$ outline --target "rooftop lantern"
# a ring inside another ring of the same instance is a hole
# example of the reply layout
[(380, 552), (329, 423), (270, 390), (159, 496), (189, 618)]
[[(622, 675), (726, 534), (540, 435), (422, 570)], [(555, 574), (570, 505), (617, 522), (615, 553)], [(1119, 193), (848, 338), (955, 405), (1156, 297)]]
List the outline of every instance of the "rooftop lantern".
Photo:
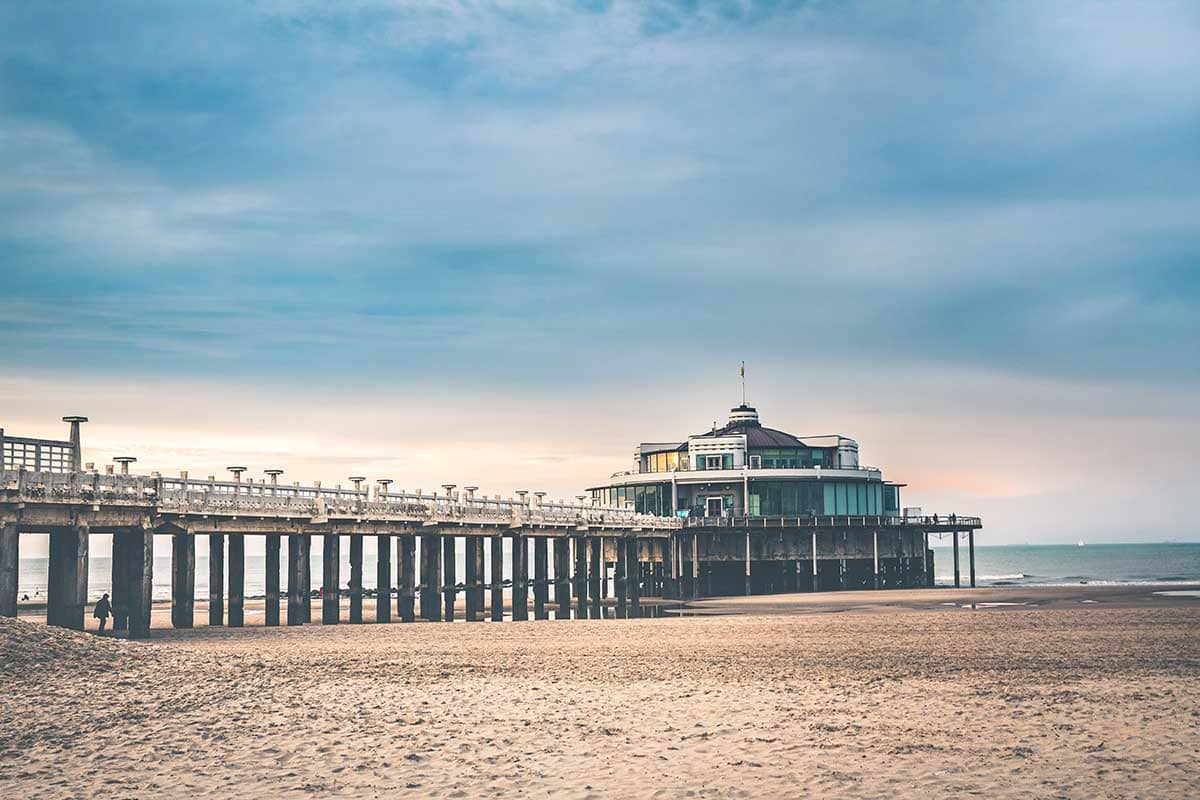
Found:
[(379, 496), (383, 498), (385, 502), (388, 495), (389, 486), (393, 483), (393, 479), (378, 479), (379, 491)]
[(361, 476), (353, 476), (347, 479), (354, 483), (355, 492), (361, 492), (361, 486), (363, 482), (365, 482), (366, 478)]
[[(270, 477), (271, 486), (274, 487), (278, 485), (278, 477), (285, 471), (278, 468), (273, 468), (264, 470), (264, 473)], [(276, 493), (275, 489), (272, 489), (272, 494)]]
[(113, 458), (113, 461), (120, 464), (121, 475), (129, 475), (129, 464), (137, 461), (137, 457), (127, 456), (119, 456)]
[(443, 484), (442, 488), (446, 491), (447, 501), (453, 501), (452, 492), (456, 485), (454, 484)]
[(465, 486), (464, 489), (467, 493), (467, 501), (474, 501), (475, 493), (479, 487), (475, 486)]
[(234, 480), (235, 483), (240, 484), (242, 481), (241, 474), (247, 471), (247, 467), (243, 466), (230, 466), (226, 469), (233, 474)]
[(526, 497), (529, 493), (529, 490), (517, 490), (515, 492), (518, 497), (521, 504), (524, 505), (526, 502)]
[(541, 508), (544, 502), (544, 498), (548, 492), (542, 491), (537, 491), (539, 492), (534, 492), (534, 496), (537, 498), (536, 505), (537, 508)]

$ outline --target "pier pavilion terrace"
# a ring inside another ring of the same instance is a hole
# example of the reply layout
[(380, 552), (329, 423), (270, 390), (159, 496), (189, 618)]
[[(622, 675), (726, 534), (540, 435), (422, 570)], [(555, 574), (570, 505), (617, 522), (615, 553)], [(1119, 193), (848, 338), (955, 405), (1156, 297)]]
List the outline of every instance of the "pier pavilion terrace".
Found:
[(885, 480), (879, 468), (860, 465), (858, 442), (844, 435), (797, 436), (762, 425), (756, 409), (744, 404), (732, 409), (725, 426), (678, 441), (642, 443), (634, 449), (634, 469), (614, 474), (606, 484), (590, 488), (593, 502), (602, 506), (628, 507), (636, 512), (678, 518), (682, 529), (673, 542), (677, 562), (681, 564), (680, 589), (684, 596), (813, 591), (855, 588), (901, 588), (933, 585), (933, 555), (928, 545), (929, 532), (954, 533), (955, 582), (959, 584), (959, 533), (968, 534), (970, 584), (974, 586), (974, 531), (982, 526), (978, 518), (954, 515), (927, 515), (901, 506), (902, 483)]

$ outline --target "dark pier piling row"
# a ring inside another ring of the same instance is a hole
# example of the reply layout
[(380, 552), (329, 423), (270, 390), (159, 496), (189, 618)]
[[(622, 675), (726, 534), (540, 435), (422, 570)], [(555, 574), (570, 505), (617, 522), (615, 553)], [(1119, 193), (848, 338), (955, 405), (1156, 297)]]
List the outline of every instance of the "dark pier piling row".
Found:
[[(901, 530), (793, 529), (752, 537), (745, 530), (681, 531), (669, 537), (587, 533), (549, 534), (509, 529), (490, 536), (455, 527), (414, 532), (375, 533), (377, 564), (376, 621), (479, 621), (568, 619), (641, 616), (644, 597), (667, 598), (752, 593), (927, 586), (932, 584), (932, 559), (925, 532)], [(47, 617), (50, 624), (82, 629), (85, 619), (89, 535), (111, 532), (114, 627), (137, 639), (149, 636), (153, 578), (154, 531), (141, 525), (101, 529), (78, 525), (51, 527)], [(322, 536), (321, 622), (330, 625), (340, 623), (343, 594), (349, 597), (349, 621), (364, 622), (363, 552), (365, 532), (263, 533), (266, 556), (265, 626), (280, 625), (281, 539), (288, 536), (286, 579), (288, 625), (303, 625), (311, 619), (310, 551), (313, 536)], [(245, 538), (251, 531), (209, 532), (209, 626), (242, 627), (245, 623)], [(179, 530), (171, 534), (171, 623), (176, 629), (193, 626), (197, 533)], [(0, 528), (0, 611), (15, 613), (20, 526), (7, 524)], [(342, 587), (341, 538), (349, 535), (349, 581)], [(973, 531), (967, 531), (969, 582), (975, 580)], [(461, 584), (455, 566), (460, 538), (465, 566)], [(508, 538), (511, 555), (506, 571), (503, 539)], [(460, 591), (464, 596), (465, 615), (458, 605)], [(506, 605), (505, 584), (512, 588)]]

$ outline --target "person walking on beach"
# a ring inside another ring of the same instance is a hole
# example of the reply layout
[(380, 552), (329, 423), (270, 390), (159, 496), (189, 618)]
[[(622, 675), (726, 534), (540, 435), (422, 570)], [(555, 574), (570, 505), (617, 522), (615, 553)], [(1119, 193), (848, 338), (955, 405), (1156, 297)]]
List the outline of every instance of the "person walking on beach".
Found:
[(99, 632), (104, 633), (108, 618), (112, 611), (108, 593), (104, 593), (101, 598), (94, 607), (93, 616), (99, 620)]

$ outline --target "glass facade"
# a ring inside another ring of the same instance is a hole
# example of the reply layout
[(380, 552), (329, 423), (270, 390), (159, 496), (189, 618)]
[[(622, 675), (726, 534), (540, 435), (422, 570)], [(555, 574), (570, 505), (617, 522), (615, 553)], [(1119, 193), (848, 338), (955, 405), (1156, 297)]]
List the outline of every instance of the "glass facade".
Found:
[(797, 448), (789, 448), (757, 449), (753, 448), (749, 450), (749, 455), (752, 459), (757, 456), (760, 460), (760, 466), (765, 469), (802, 468), (811, 468), (817, 466), (826, 466), (826, 451), (821, 449)]
[(72, 449), (69, 444), (61, 444), (10, 438), (4, 438), (2, 448), (0, 448), (0, 460), (4, 469), (16, 469), (22, 466), (30, 470), (63, 473), (70, 472), (72, 464)]
[(662, 472), (671, 472), (680, 469), (681, 465), (681, 453), (677, 451), (664, 452), (648, 454), (642, 458), (642, 472), (649, 472), (653, 473)]
[(636, 512), (665, 516), (672, 516), (671, 483), (621, 487), (611, 487), (592, 490), (592, 496), (601, 506), (623, 508), (630, 504)]

